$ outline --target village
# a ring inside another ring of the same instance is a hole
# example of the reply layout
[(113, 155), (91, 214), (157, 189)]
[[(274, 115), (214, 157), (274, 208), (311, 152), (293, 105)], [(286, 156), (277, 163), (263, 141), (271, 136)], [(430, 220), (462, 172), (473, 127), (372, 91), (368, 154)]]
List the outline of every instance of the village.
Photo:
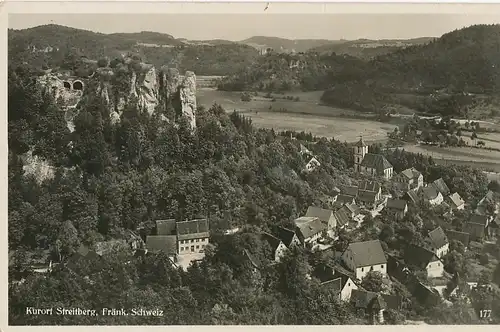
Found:
[[(472, 208), (459, 194), (450, 190), (442, 178), (426, 183), (422, 174), (413, 167), (394, 175), (393, 166), (382, 154), (368, 153), (368, 146), (362, 138), (352, 146), (354, 162), (354, 172), (365, 177), (357, 185), (334, 188), (334, 195), (324, 196), (318, 205), (309, 207), (305, 214), (295, 219), (292, 227), (275, 226), (271, 231), (259, 233), (260, 239), (271, 248), (265, 261), (254, 256), (250, 251), (245, 249), (244, 256), (252, 273), (258, 275), (266, 274), (266, 268), (281, 263), (284, 257), (294, 248), (302, 248), (313, 254), (319, 254), (329, 258), (330, 263), (313, 266), (313, 272), (308, 278), (316, 278), (322, 287), (333, 287), (339, 300), (350, 304), (372, 324), (383, 324), (386, 310), (399, 310), (406, 305), (402, 297), (389, 291), (394, 283), (402, 284), (421, 304), (442, 300), (450, 306), (452, 300), (463, 296), (478, 287), (492, 287), (476, 279), (464, 281), (458, 273), (446, 270), (444, 260), (451, 247), (460, 244), (465, 250), (494, 244), (500, 233), (500, 219), (498, 194), (490, 191), (482, 198), (472, 212), (472, 216), (460, 231), (445, 225), (429, 230), (423, 229), (423, 220), (418, 214), (412, 219), (424, 240), (421, 244), (408, 243), (405, 248), (390, 247), (375, 236), (366, 233), (368, 223), (372, 225), (381, 218), (399, 222), (409, 217), (410, 211), (417, 211), (423, 206), (433, 209), (439, 209), (445, 218)], [(232, 227), (229, 222), (224, 229), (212, 229), (209, 218), (178, 221), (174, 219), (157, 220), (153, 231), (146, 235), (129, 231), (119, 240), (100, 242), (91, 247), (83, 244), (73, 255), (65, 259), (59, 257), (54, 260), (41, 259), (39, 264), (32, 266), (33, 272), (48, 273), (61, 264), (77, 275), (81, 261), (87, 261), (98, 267), (99, 258), (113, 250), (119, 248), (131, 251), (135, 257), (163, 254), (168, 256), (173, 266), (185, 270), (192, 264), (203, 260), (213, 232), (222, 232), (223, 236), (231, 236), (243, 231), (245, 227)], [(298, 149), (308, 162), (302, 172), (309, 173), (322, 166), (316, 157), (303, 145), (297, 142)], [(381, 181), (389, 182), (400, 190), (401, 197), (395, 197), (382, 191)], [(363, 281), (375, 278), (381, 283), (379, 291), (367, 290)], [(472, 308), (468, 314), (478, 317)], [(352, 240), (345, 244), (346, 236)]]

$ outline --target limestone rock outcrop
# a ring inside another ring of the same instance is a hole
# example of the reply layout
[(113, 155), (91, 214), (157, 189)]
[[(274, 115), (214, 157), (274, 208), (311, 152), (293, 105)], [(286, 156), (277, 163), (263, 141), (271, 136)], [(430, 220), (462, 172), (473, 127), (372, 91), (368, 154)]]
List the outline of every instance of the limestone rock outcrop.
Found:
[[(86, 89), (84, 93), (91, 93), (99, 95), (109, 107), (111, 120), (115, 123), (119, 121), (124, 110), (130, 102), (136, 103), (140, 111), (153, 114), (160, 105), (164, 110), (173, 109), (175, 114), (169, 121), (177, 119), (181, 116), (185, 116), (188, 120), (192, 129), (196, 128), (196, 75), (190, 71), (185, 72), (185, 76), (181, 76), (178, 69), (164, 66), (158, 71), (153, 65), (144, 63), (135, 58), (125, 57), (108, 63), (109, 67), (97, 68), (93, 74), (86, 79), (86, 85), (93, 88)], [(71, 100), (71, 96), (78, 94), (78, 98), (74, 100), (74, 105), (68, 106), (64, 110), (73, 109), (68, 119), (72, 119), (78, 110), (76, 106), (82, 95), (82, 91), (76, 92), (65, 87), (64, 81), (54, 76), (45, 76), (39, 80), (46, 86), (50, 88), (56, 98), (62, 97), (66, 100)], [(73, 125), (67, 124), (73, 130)], [(167, 119), (164, 115), (162, 118)]]
[(181, 85), (180, 90), (180, 96), (182, 115), (186, 117), (190, 124), (193, 130), (196, 126), (196, 111), (197, 107), (196, 102), (196, 77), (194, 73), (195, 72), (187, 71)]

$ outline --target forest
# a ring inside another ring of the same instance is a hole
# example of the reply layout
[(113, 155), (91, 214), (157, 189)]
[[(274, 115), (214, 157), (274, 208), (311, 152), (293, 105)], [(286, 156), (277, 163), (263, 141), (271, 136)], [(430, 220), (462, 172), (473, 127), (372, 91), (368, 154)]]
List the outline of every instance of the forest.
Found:
[[(244, 253), (246, 248), (258, 261), (265, 262), (270, 248), (257, 234), (280, 225), (287, 227), (311, 205), (322, 205), (320, 197), (332, 194), (336, 186), (355, 184), (363, 178), (351, 171), (353, 161), (350, 145), (333, 139), (319, 138), (303, 133), (282, 134), (266, 129), (255, 129), (250, 119), (235, 112), (229, 113), (218, 105), (197, 108), (197, 129), (194, 133), (182, 119), (177, 123), (161, 120), (159, 110), (152, 115), (139, 112), (133, 100), (126, 106), (119, 123), (112, 125), (108, 108), (103, 99), (93, 93), (86, 93), (79, 104), (73, 133), (68, 130), (62, 109), (36, 82), (29, 66), (8, 68), (8, 126), (9, 158), (8, 162), (9, 250), (9, 325), (128, 324), (195, 325), (218, 324), (292, 324), (296, 325), (347, 324), (367, 324), (349, 304), (339, 302), (332, 289), (321, 286), (316, 278), (311, 276), (318, 265), (331, 263), (332, 258), (302, 249), (293, 250), (281, 264), (267, 265), (256, 274)], [(71, 269), (62, 263), (48, 275), (34, 274), (31, 264), (45, 254), (65, 262), (71, 259), (81, 244), (92, 246), (98, 242), (123, 238), (127, 230), (139, 231), (142, 236), (150, 233), (157, 219), (209, 217), (211, 233), (210, 243), (204, 259), (184, 271), (174, 267), (164, 254), (134, 257), (129, 249), (117, 249), (99, 258), (77, 261)], [(463, 166), (438, 166), (429, 158), (404, 152), (386, 152), (379, 146), (372, 146), (371, 150), (386, 154), (398, 172), (410, 166), (418, 167), (429, 182), (442, 176), (452, 189), (471, 202), (476, 202), (486, 193), (487, 181), (482, 172)], [(388, 324), (399, 324), (406, 318), (425, 319), (435, 323), (471, 323), (463, 313), (467, 304), (459, 303), (450, 308), (438, 304), (421, 305), (403, 288), (397, 285), (389, 291), (415, 303), (400, 313), (390, 313)], [(63, 316), (27, 316), (24, 311), (29, 306), (77, 308), (160, 308), (165, 311), (163, 317)], [(387, 248), (422, 240), (421, 232), (410, 218), (398, 224), (382, 220), (386, 228), (370, 224), (358, 234), (364, 239), (381, 238)], [(47, 161), (54, 171), (53, 177), (43, 179), (23, 173), (23, 156), (29, 152)], [(321, 162), (322, 166), (317, 172), (305, 174), (301, 171), (307, 161), (299, 152), (298, 141), (307, 146)], [(450, 268), (467, 274), (464, 256), (457, 252), (449, 263)], [(241, 227), (242, 231), (230, 236), (221, 234), (228, 225)], [(429, 214), (423, 229), (432, 229), (438, 217)], [(498, 300), (487, 294), (480, 304), (498, 305)], [(344, 246), (355, 238), (343, 233), (339, 245)], [(394, 192), (389, 183), (384, 183), (384, 192)], [(466, 217), (456, 220), (457, 230)]]

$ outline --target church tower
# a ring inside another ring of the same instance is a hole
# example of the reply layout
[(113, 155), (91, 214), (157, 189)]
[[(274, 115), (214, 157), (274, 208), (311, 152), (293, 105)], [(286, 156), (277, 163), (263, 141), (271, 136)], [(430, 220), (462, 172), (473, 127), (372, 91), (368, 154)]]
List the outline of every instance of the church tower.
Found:
[(360, 166), (365, 156), (368, 152), (368, 145), (365, 144), (361, 136), (360, 139), (353, 147), (354, 163), (354, 169), (356, 172), (360, 172)]

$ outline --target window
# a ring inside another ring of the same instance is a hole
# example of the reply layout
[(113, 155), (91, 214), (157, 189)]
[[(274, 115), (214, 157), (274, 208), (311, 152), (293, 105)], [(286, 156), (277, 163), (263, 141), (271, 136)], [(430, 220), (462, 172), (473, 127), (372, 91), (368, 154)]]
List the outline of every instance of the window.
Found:
[(196, 249), (199, 249), (199, 245), (196, 245)]
[(348, 283), (348, 286), (350, 286), (350, 283)]
[(181, 246), (180, 251), (184, 251), (184, 247), (182, 247)]
[(361, 268), (361, 272), (364, 272), (364, 268)]
[(383, 263), (381, 266), (382, 270), (384, 267)]

